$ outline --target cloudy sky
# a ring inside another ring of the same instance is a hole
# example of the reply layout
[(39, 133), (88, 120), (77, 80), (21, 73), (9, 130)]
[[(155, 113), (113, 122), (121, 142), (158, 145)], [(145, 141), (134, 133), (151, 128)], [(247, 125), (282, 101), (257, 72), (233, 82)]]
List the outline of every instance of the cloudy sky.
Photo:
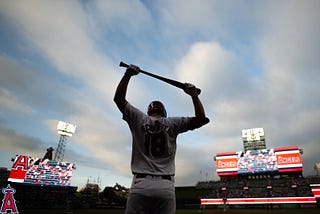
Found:
[[(76, 133), (67, 143), (65, 159), (76, 164), (72, 185), (83, 187), (89, 178), (94, 183), (99, 177), (103, 186), (119, 184), (129, 187), (131, 180), (130, 164), (131, 146), (131, 137), (128, 127), (113, 101), (115, 89), (125, 70), (117, 65), (122, 61), (137, 65), (148, 71), (184, 82), (191, 82), (203, 90), (200, 97), (211, 123), (195, 131), (184, 133), (178, 137), (178, 148), (176, 158), (176, 185), (194, 185), (199, 181), (217, 179), (213, 157), (216, 152), (243, 150), (241, 130), (258, 127), (264, 128), (268, 148), (296, 145), (303, 149), (304, 175), (314, 175), (313, 164), (319, 162), (320, 144), (320, 33), (319, 18), (320, 1), (314, 0), (299, 1), (289, 0), (266, 1), (164, 0), (146, 1), (128, 0), (74, 1), (33, 1), (29, 0), (19, 1), (1, 0), (0, 8), (0, 166), (11, 168), (11, 158), (18, 154), (42, 157), (48, 147), (57, 147), (59, 139), (56, 128), (59, 119), (77, 125)], [(149, 102), (156, 99), (163, 101), (170, 116), (192, 116), (194, 112), (191, 98), (181, 90), (141, 74), (132, 79), (128, 89), (127, 100), (144, 111)]]

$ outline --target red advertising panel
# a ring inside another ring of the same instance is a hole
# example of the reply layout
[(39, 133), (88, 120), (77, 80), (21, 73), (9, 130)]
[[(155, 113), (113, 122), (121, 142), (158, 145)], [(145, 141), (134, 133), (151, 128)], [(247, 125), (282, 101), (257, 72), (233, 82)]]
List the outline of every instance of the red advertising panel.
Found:
[(320, 199), (320, 184), (310, 184), (311, 189), (313, 194), (315, 198)]
[[(230, 205), (233, 204), (233, 205), (238, 204), (250, 204), (248, 205), (257, 204), (304, 204), (308, 203), (309, 204), (316, 204), (317, 202), (315, 198), (316, 197), (275, 197), (271, 198), (227, 198), (225, 202), (225, 203)], [(201, 205), (220, 205), (224, 204), (224, 202), (222, 198), (211, 199), (203, 198), (205, 199), (200, 199)]]
[(298, 147), (285, 147), (281, 148), (277, 148), (275, 149), (275, 153), (277, 161), (278, 171), (281, 172), (301, 172), (303, 168), (301, 155), (299, 150)]
[(238, 162), (237, 153), (235, 152), (229, 152), (227, 153), (218, 153), (216, 156), (216, 169), (219, 176), (231, 175), (235, 175), (238, 174)]

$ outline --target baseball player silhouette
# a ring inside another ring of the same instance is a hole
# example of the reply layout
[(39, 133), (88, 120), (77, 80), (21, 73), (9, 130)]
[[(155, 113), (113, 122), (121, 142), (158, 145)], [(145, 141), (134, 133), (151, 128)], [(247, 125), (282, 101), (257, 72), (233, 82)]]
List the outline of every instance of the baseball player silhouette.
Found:
[(185, 92), (191, 96), (195, 112), (195, 116), (191, 117), (167, 117), (167, 112), (161, 101), (152, 101), (147, 108), (147, 114), (136, 108), (126, 100), (126, 96), (128, 84), (132, 76), (139, 74), (140, 68), (134, 65), (130, 65), (119, 83), (114, 96), (114, 101), (121, 112), (130, 129), (132, 136), (132, 144), (131, 167), (133, 178), (127, 201), (126, 214), (173, 214), (176, 210), (175, 190), (174, 183), (175, 167), (176, 139), (178, 134), (201, 127), (209, 122), (197, 93), (195, 86), (189, 83), (185, 83), (186, 87)]

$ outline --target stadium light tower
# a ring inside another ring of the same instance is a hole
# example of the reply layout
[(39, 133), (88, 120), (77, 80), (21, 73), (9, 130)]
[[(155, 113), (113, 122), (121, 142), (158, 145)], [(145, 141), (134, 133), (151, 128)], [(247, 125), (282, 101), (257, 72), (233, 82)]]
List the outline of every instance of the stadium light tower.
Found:
[(58, 133), (60, 136), (59, 144), (55, 153), (54, 160), (57, 161), (63, 161), (65, 150), (67, 139), (67, 137), (70, 137), (75, 133), (76, 127), (75, 125), (61, 121), (59, 121), (57, 127)]

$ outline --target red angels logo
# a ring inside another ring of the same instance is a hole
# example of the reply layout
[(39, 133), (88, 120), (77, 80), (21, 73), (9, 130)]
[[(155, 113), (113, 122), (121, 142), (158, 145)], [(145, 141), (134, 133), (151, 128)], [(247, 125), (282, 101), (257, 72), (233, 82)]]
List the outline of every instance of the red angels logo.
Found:
[(2, 189), (2, 193), (4, 194), (4, 197), (2, 201), (2, 204), (0, 212), (1, 214), (5, 214), (9, 213), (13, 214), (17, 214), (20, 212), (18, 212), (14, 197), (13, 198), (13, 194), (17, 191), (13, 188), (12, 189), (9, 183), (7, 186), (7, 187)]

